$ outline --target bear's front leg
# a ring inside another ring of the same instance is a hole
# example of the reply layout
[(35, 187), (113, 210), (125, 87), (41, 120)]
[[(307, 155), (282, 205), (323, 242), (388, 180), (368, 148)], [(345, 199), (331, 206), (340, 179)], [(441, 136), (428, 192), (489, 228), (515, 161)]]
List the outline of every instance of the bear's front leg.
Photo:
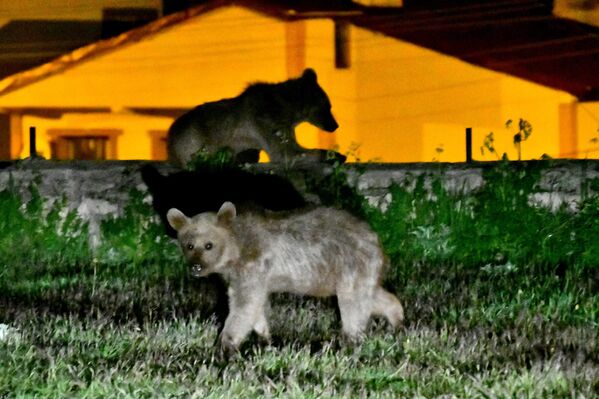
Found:
[(265, 341), (269, 344), (271, 343), (271, 339), (269, 327), (268, 322), (266, 316), (267, 310), (269, 307), (267, 302), (262, 308), (258, 315), (257, 320), (253, 328), (256, 333)]
[(269, 140), (265, 149), (269, 156), (271, 162), (289, 164), (307, 164), (327, 162), (330, 163), (337, 162), (342, 163), (346, 160), (345, 156), (334, 151), (322, 149), (308, 149), (301, 146), (295, 141), (295, 134), (294, 130), (282, 130), (275, 133), (276, 139)]
[(230, 287), (229, 292), (229, 301), (230, 313), (226, 320), (221, 336), (221, 346), (228, 352), (237, 350), (242, 342), (253, 329), (261, 336), (268, 340), (270, 336), (264, 312), (264, 308), (267, 296), (265, 292), (257, 287), (257, 289), (248, 290), (247, 287), (237, 288)]

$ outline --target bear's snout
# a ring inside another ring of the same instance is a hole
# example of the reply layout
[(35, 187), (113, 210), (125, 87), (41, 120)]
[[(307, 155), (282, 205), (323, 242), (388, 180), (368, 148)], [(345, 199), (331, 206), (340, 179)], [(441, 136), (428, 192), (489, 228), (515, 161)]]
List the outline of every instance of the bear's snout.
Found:
[(325, 131), (333, 133), (339, 126), (332, 114), (328, 113), (326, 114), (321, 116), (321, 121), (320, 126), (316, 125)]
[(332, 132), (336, 131), (339, 126), (335, 119), (332, 117), (325, 127), (325, 130), (328, 132)]
[(201, 264), (193, 264), (191, 268), (191, 275), (194, 277), (201, 277), (203, 269)]

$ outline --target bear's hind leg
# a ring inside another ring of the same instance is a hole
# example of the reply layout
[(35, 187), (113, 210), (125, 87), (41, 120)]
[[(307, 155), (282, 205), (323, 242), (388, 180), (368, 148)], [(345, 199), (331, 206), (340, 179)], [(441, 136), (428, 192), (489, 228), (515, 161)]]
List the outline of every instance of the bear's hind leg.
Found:
[(266, 309), (269, 309), (268, 301), (262, 308), (257, 315), (256, 321), (252, 329), (263, 339), (270, 344), (271, 339), (269, 327), (268, 322), (266, 316)]
[(374, 295), (373, 314), (377, 315), (384, 316), (395, 329), (402, 325), (404, 318), (404, 313), (402, 305), (396, 296), (383, 289), (382, 287), (376, 287)]

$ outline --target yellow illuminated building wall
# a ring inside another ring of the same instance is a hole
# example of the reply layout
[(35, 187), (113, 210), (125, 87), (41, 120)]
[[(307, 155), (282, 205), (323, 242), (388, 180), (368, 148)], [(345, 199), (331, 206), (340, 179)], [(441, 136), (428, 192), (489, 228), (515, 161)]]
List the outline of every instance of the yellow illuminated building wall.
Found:
[[(49, 136), (58, 129), (108, 129), (119, 131), (115, 159), (152, 159), (152, 135), (166, 131), (172, 121), (170, 117), (150, 116), (133, 110), (190, 108), (201, 103), (238, 95), (249, 83), (257, 81), (277, 82), (299, 75), (305, 66), (314, 68), (322, 85), (330, 96), (340, 128), (332, 137), (307, 124), (300, 125), (297, 130), (298, 142), (307, 147), (338, 147), (341, 152), (351, 152), (363, 161), (374, 160), (390, 162), (446, 161), (455, 162), (465, 160), (465, 127), (473, 127), (473, 152), (475, 159), (495, 159), (494, 154), (481, 155), (479, 148), (488, 132), (494, 132), (497, 151), (517, 159), (511, 136), (516, 132), (505, 127), (506, 120), (524, 118), (533, 125), (533, 134), (522, 146), (523, 159), (538, 158), (542, 155), (588, 158), (599, 158), (598, 144), (593, 144), (599, 125), (599, 103), (580, 103), (569, 94), (468, 64), (448, 56), (356, 27), (350, 27), (350, 66), (343, 69), (335, 68), (334, 22), (328, 18), (288, 22), (268, 17), (240, 6), (222, 8), (194, 17), (133, 43), (125, 44), (16, 90), (0, 95), (0, 110), (12, 115), (13, 124), (20, 124), (23, 134), (31, 126), (38, 127), (38, 152), (49, 157)], [(30, 109), (67, 110), (59, 118), (27, 113)], [(28, 156), (28, 134), (24, 135), (14, 156)]]

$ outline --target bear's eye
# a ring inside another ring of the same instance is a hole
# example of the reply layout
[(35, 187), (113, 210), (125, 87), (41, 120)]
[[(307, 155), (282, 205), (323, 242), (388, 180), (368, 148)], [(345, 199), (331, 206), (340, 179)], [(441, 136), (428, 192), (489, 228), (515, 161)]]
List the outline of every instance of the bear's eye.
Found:
[(194, 245), (190, 243), (186, 245), (186, 247), (188, 250), (192, 250), (194, 249)]
[(204, 246), (205, 249), (207, 250), (211, 250), (213, 248), (213, 244), (211, 242), (207, 242)]

